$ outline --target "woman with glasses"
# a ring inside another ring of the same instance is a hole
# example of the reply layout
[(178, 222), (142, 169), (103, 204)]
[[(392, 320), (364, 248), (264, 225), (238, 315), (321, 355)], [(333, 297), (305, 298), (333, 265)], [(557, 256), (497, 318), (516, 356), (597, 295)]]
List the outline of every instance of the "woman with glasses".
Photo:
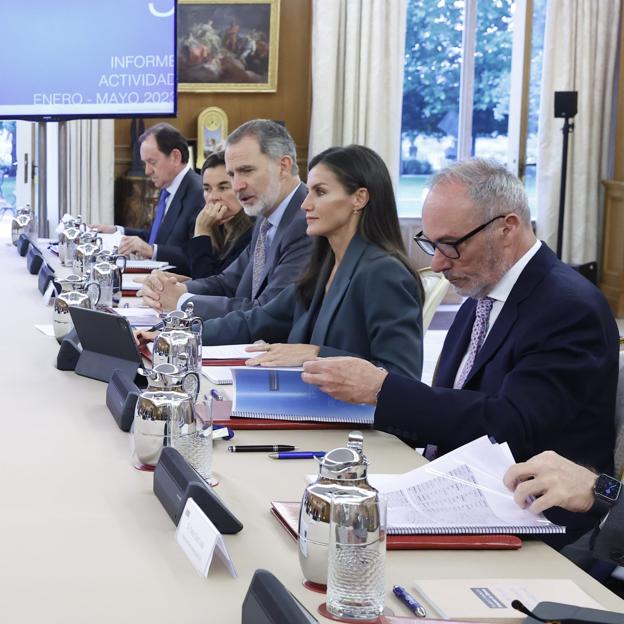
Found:
[(310, 161), (308, 183), (309, 193), (302, 205), (308, 225), (306, 233), (314, 238), (312, 257), (303, 276), (266, 305), (245, 312), (235, 311), (222, 318), (205, 321), (203, 331), (203, 344), (230, 344), (264, 341), (248, 351), (267, 351), (247, 363), (268, 366), (299, 365), (318, 356), (355, 355), (412, 378), (419, 378), (422, 365), (422, 328), (421, 317), (423, 294), (421, 283), (407, 257), (401, 235), (391, 180), (385, 164), (375, 152), (363, 146), (352, 145), (325, 150)]

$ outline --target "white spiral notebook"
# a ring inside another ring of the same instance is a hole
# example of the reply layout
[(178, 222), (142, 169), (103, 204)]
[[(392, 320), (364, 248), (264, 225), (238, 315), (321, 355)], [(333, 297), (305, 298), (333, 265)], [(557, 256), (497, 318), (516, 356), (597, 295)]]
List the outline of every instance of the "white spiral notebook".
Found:
[(410, 472), (387, 479), (379, 489), (382, 496), (387, 499), (387, 521), (389, 534), (535, 534), (564, 533), (566, 528), (550, 522), (543, 514), (535, 514), (518, 506), (513, 498), (513, 493), (503, 485), (503, 476), (509, 467), (515, 463), (508, 445), (492, 443), (486, 435)]
[(230, 367), (226, 366), (202, 366), (202, 375), (208, 379), (212, 383), (219, 385), (231, 385), (233, 382), (233, 378)]
[(342, 423), (373, 424), (375, 406), (362, 404), (352, 404), (339, 401), (322, 392), (315, 386), (305, 383), (301, 378), (302, 368), (232, 367), (234, 398), (232, 408), (232, 416), (247, 418)]

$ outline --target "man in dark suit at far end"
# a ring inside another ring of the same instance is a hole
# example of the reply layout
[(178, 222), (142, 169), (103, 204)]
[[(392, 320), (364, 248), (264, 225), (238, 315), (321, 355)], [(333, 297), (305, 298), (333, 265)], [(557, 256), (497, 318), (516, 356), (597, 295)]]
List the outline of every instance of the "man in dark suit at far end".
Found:
[[(617, 325), (603, 295), (585, 278), (559, 260), (533, 233), (526, 194), (521, 182), (501, 165), (480, 158), (456, 163), (435, 175), (423, 206), (422, 231), (415, 239), (432, 258), (432, 269), (443, 273), (459, 293), (467, 298), (457, 314), (444, 342), (432, 388), (418, 381), (379, 369), (360, 359), (340, 358), (306, 362), (303, 377), (338, 399), (376, 404), (375, 427), (427, 448), (426, 456), (443, 453), (485, 435), (508, 444), (518, 462), (550, 449), (571, 460), (608, 474), (613, 470), (614, 420), (619, 354)], [(550, 520), (568, 526), (567, 535), (546, 540), (557, 547), (587, 531), (600, 517), (555, 509), (548, 512)]]
[[(165, 123), (160, 123), (146, 130), (139, 138), (141, 160), (144, 164), (146, 176), (150, 178), (156, 188), (161, 190), (152, 224), (150, 229), (123, 228), (122, 236), (119, 252), (125, 255), (134, 254), (142, 258), (169, 262), (176, 267), (176, 272), (186, 274), (190, 273), (187, 257), (188, 242), (193, 236), (196, 217), (204, 206), (202, 178), (190, 168), (189, 161), (189, 151), (186, 139), (175, 127)], [(121, 226), (94, 225), (93, 227), (104, 233), (112, 233)]]
[(146, 304), (160, 311), (167, 311), (182, 307), (189, 299), (194, 305), (194, 312), (205, 320), (220, 317), (234, 310), (247, 310), (266, 303), (299, 278), (310, 257), (311, 241), (306, 235), (307, 224), (301, 205), (307, 194), (307, 188), (299, 179), (295, 144), (287, 129), (271, 120), (257, 119), (245, 123), (228, 136), (225, 147), (226, 170), (238, 199), (246, 213), (257, 218), (250, 243), (237, 259), (219, 274), (182, 283), (174, 277), (161, 272), (153, 272), (138, 293)]

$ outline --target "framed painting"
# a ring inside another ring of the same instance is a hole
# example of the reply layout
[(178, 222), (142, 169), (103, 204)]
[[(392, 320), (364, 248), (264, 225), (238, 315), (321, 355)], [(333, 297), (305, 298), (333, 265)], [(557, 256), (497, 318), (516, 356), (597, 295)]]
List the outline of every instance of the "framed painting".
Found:
[(277, 72), (280, 0), (233, 0), (225, 1), (203, 0), (179, 0), (177, 19), (177, 64), (179, 92), (233, 92), (237, 91), (274, 92), (277, 87)]

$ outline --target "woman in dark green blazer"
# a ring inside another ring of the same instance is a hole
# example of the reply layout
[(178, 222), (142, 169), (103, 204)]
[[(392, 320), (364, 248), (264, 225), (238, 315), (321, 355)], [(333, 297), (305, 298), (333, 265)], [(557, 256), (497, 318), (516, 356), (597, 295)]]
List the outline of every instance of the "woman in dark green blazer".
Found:
[(231, 344), (264, 341), (248, 351), (267, 351), (247, 364), (271, 366), (295, 366), (317, 357), (347, 355), (362, 357), (392, 371), (419, 379), (422, 366), (422, 313), (423, 292), (419, 278), (408, 260), (401, 235), (392, 184), (385, 164), (375, 152), (362, 145), (326, 149), (310, 161), (308, 181), (309, 193), (302, 205), (308, 225), (307, 234), (315, 238), (311, 261), (304, 275), (267, 304), (250, 310), (233, 312), (222, 318), (204, 321), (203, 344)]

